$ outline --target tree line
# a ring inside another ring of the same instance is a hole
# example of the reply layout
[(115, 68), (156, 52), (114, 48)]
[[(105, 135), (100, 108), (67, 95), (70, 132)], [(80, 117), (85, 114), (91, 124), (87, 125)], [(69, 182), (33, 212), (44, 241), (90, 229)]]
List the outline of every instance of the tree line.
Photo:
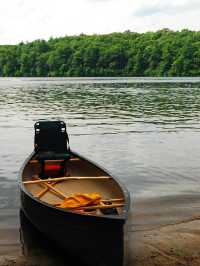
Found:
[(17, 45), (0, 45), (0, 76), (12, 76), (17, 77), (22, 76), (31, 77), (40, 76), (38, 77), (73, 76), (91, 77), (100, 76), (104, 77), (109, 76), (200, 76), (200, 31), (192, 31), (188, 30), (174, 31), (168, 29), (164, 29), (156, 32), (139, 33), (127, 31), (122, 33), (116, 33), (101, 35), (90, 35), (68, 36), (61, 38), (51, 38), (47, 41), (43, 40), (38, 40), (26, 43), (20, 43)]

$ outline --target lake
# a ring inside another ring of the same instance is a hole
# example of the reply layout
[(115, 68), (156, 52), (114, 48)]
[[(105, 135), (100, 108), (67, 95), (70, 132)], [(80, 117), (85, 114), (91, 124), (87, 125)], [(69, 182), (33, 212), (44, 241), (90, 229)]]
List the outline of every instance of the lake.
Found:
[[(131, 210), (133, 227), (138, 228), (170, 221), (176, 219), (180, 219), (199, 211), (200, 196), (199, 191), (200, 167), (200, 78), (109, 78), (105, 79), (100, 78), (0, 78), (0, 206), (1, 210), (0, 231), (0, 242), (3, 247), (0, 252), (2, 254), (18, 252), (19, 248), (18, 232), (19, 222), (19, 195), (17, 180), (19, 169), (25, 159), (33, 149), (34, 123), (40, 119), (60, 119), (66, 122), (72, 149), (97, 162), (117, 176), (127, 187), (131, 194), (133, 205)], [(155, 213), (160, 214), (164, 212), (168, 215), (155, 219)], [(141, 214), (148, 214), (150, 219), (141, 219)]]

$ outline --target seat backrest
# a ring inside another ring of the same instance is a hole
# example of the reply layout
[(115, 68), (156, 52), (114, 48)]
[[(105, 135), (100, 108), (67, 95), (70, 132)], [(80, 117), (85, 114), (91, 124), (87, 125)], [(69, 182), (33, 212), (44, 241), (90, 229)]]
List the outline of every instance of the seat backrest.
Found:
[(51, 151), (57, 153), (63, 153), (69, 150), (69, 140), (68, 135), (66, 131), (66, 124), (62, 121), (39, 121), (34, 124), (35, 131), (35, 138), (34, 142), (35, 146), (35, 151), (38, 152), (44, 152)]

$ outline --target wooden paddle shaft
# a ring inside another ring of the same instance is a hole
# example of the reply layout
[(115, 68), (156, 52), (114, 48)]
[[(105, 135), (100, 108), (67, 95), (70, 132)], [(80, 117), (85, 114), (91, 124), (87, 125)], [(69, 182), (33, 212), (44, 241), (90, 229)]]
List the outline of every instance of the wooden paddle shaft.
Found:
[[(53, 190), (44, 183), (40, 183), (39, 185), (41, 185), (44, 189), (41, 191), (36, 195), (35, 196), (35, 197), (40, 198), (48, 191), (50, 190), (51, 192), (55, 194), (55, 195), (60, 197), (60, 195), (58, 195), (58, 193)], [(63, 181), (55, 181), (57, 182), (53, 182), (52, 181), (51, 186), (54, 186), (59, 183)], [(37, 176), (39, 175), (35, 175), (34, 174), (33, 179), (38, 180), (42, 180)]]
[[(53, 187), (53, 185), (54, 185), (59, 182), (61, 181), (57, 181), (51, 184), (51, 185), (47, 183), (38, 183), (41, 185), (45, 187), (45, 191), (46, 189), (50, 189), (50, 191), (54, 193), (59, 197), (63, 199), (64, 198), (65, 200), (67, 196), (65, 195), (59, 190)], [(34, 175), (33, 178), (40, 181), (41, 179), (37, 176), (39, 175)], [(42, 196), (40, 195), (39, 195), (40, 197)], [(46, 194), (46, 191), (45, 192)]]
[(101, 202), (105, 203), (116, 202), (120, 202), (125, 200), (123, 198), (119, 198), (117, 199), (105, 199), (101, 200)]
[[(41, 198), (46, 192), (50, 190), (51, 192), (51, 189), (50, 188), (46, 186), (47, 185), (42, 183), (42, 186), (43, 184), (45, 188), (35, 196), (38, 198)], [(53, 186), (56, 185), (59, 181), (56, 182), (50, 184)], [(52, 191), (52, 192), (56, 193), (53, 191)], [(57, 193), (56, 194), (57, 196)]]
[[(104, 199), (100, 201), (103, 203), (108, 203), (117, 202), (121, 202), (125, 200), (123, 198), (119, 198), (117, 199)], [(56, 206), (59, 206), (62, 202), (58, 203), (52, 205)], [(107, 206), (109, 206), (108, 204)]]
[(79, 176), (81, 177), (65, 177), (53, 178), (43, 179), (27, 181), (24, 181), (23, 184), (34, 184), (45, 183), (58, 181), (75, 180), (98, 180), (111, 179), (111, 177), (107, 176), (91, 177), (87, 177), (81, 176), (83, 177)]
[(121, 204), (117, 204), (105, 205), (101, 205), (87, 206), (76, 208), (69, 208), (72, 209), (77, 209), (86, 210), (101, 209), (106, 209), (119, 207), (123, 207), (124, 205), (122, 202)]
[(47, 186), (47, 187), (55, 192), (64, 199), (68, 198), (67, 197), (66, 195), (59, 190), (54, 187), (51, 185), (47, 183), (44, 184)]

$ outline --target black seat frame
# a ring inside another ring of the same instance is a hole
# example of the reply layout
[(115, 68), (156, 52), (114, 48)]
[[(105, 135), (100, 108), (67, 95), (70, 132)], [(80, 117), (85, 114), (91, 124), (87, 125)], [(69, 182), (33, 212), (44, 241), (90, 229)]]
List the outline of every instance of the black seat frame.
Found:
[(64, 168), (66, 161), (70, 158), (70, 154), (69, 139), (66, 129), (66, 124), (62, 121), (39, 121), (34, 124), (35, 131), (35, 136), (34, 143), (36, 156), (35, 157), (41, 164), (41, 172), (40, 177), (43, 178), (47, 178), (47, 177), (44, 172), (44, 167), (46, 159), (47, 160), (63, 160), (60, 175), (64, 175)]

